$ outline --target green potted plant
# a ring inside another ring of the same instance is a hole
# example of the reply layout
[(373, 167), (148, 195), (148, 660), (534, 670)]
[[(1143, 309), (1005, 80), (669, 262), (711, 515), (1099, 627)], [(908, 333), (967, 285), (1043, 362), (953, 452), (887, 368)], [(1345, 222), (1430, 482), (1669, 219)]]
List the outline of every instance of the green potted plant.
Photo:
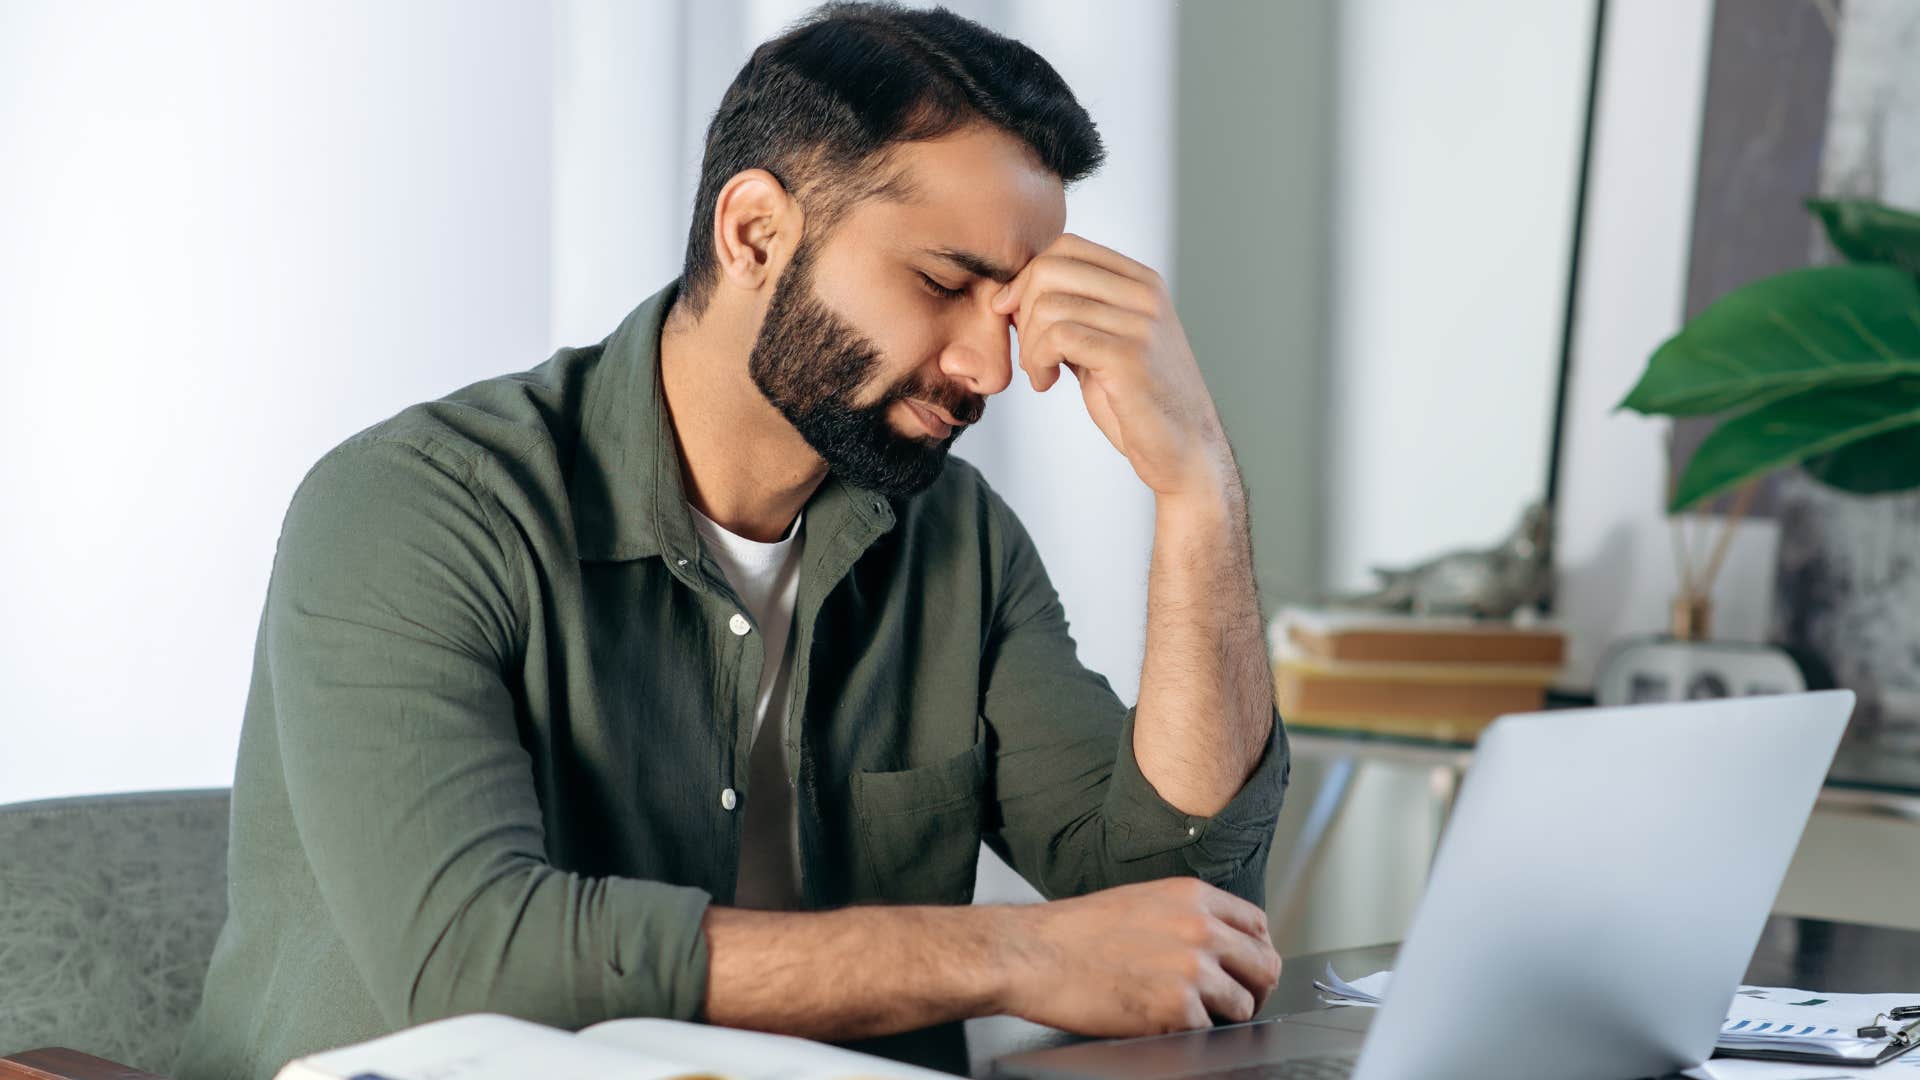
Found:
[(1710, 558), (1696, 560), (1675, 521), (1675, 545), (1680, 583), (1669, 634), (1615, 644), (1596, 679), (1597, 695), (1616, 702), (1792, 689), (1804, 684), (1798, 666), (1776, 647), (1708, 642), (1711, 587), (1738, 522), (1763, 476), (1795, 466), (1822, 484), (1861, 496), (1920, 490), (1920, 216), (1863, 200), (1811, 200), (1807, 204), (1847, 263), (1791, 271), (1752, 282), (1722, 297), (1655, 350), (1643, 375), (1619, 407), (1654, 417), (1723, 416), (1668, 487), (1668, 512), (1673, 515), (1736, 491)]
[(1920, 489), (1920, 217), (1865, 200), (1811, 200), (1807, 204), (1823, 223), (1830, 241), (1851, 263), (1790, 271), (1753, 282), (1723, 296), (1654, 352), (1646, 371), (1619, 407), (1670, 417), (1731, 414), (1694, 452), (1672, 494), (1669, 510), (1676, 513), (1773, 470), (1797, 465), (1826, 485), (1863, 495)]
[[(1725, 295), (1660, 346), (1620, 408), (1669, 417), (1723, 415), (1727, 418), (1697, 447), (1670, 493), (1668, 512), (1676, 514), (1736, 488), (1744, 488), (1725, 529), (1743, 512), (1754, 481), (1777, 469), (1797, 466), (1822, 484), (1862, 496), (1920, 490), (1920, 216), (1864, 200), (1810, 200), (1807, 204), (1848, 263), (1790, 271), (1752, 282)], [(1682, 563), (1682, 595), (1676, 605), (1676, 636), (1704, 637), (1704, 613), (1698, 633), (1680, 634), (1684, 607), (1703, 612), (1717, 558), (1698, 581)]]

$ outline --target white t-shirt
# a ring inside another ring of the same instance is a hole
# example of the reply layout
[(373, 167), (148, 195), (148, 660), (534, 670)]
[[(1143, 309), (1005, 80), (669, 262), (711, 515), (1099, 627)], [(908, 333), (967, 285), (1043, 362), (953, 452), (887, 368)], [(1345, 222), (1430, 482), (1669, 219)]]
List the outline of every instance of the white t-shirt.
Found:
[(803, 516), (799, 514), (785, 537), (772, 543), (757, 542), (729, 532), (689, 504), (704, 549), (720, 565), (729, 584), (747, 607), (757, 631), (764, 635), (765, 662), (759, 684), (754, 720), (735, 907), (791, 911), (803, 907), (799, 876), (798, 837), (793, 790), (787, 778), (785, 740), (792, 655), (789, 644), (801, 562)]

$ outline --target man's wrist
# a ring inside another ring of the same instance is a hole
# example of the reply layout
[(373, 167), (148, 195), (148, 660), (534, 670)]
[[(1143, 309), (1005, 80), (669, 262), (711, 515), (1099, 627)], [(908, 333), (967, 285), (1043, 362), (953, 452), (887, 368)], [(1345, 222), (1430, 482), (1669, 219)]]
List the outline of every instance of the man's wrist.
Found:
[(988, 904), (959, 909), (971, 919), (979, 934), (979, 956), (983, 958), (978, 1015), (1020, 1014), (1022, 990), (1026, 985), (1036, 943), (1032, 936), (1033, 918), (1042, 904)]
[(1223, 478), (1210, 486), (1156, 495), (1155, 502), (1156, 533), (1162, 542), (1186, 537), (1209, 544), (1221, 540), (1236, 531), (1244, 517), (1244, 499), (1236, 478)]
[[(817, 912), (761, 911), (709, 906), (702, 921), (709, 948), (708, 978), (701, 1014), (706, 1022), (828, 1039), (863, 1038), (936, 1023), (1019, 1011), (1030, 1001), (1038, 944), (1036, 911), (1046, 905), (987, 904), (974, 906), (924, 905), (849, 907)], [(789, 978), (828, 978), (833, 994), (807, 998)]]
[(1165, 523), (1217, 524), (1230, 525), (1239, 513), (1244, 500), (1244, 492), (1236, 464), (1226, 443), (1222, 440), (1202, 454), (1189, 471), (1189, 479), (1175, 490), (1155, 492), (1156, 515)]

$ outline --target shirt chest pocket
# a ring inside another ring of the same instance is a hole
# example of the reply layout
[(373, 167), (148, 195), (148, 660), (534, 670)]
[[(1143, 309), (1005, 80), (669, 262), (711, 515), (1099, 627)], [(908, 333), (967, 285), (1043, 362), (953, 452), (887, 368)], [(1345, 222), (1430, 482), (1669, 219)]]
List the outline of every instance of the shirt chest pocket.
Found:
[(930, 764), (900, 771), (855, 771), (851, 777), (851, 801), (862, 864), (861, 886), (875, 900), (894, 903), (964, 904), (972, 899), (980, 843), (987, 772), (987, 747), (984, 739), (966, 751)]

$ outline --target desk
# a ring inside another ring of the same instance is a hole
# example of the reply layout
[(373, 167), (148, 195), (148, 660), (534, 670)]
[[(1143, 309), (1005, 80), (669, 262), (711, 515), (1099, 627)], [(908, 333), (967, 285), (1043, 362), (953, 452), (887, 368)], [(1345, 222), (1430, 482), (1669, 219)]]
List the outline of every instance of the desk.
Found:
[[(1742, 981), (1747, 984), (1854, 993), (1920, 992), (1920, 932), (1775, 915), (1769, 920)], [(1311, 983), (1330, 962), (1343, 977), (1354, 978), (1393, 967), (1399, 946), (1390, 944), (1309, 954), (1286, 959), (1280, 982), (1260, 1014), (1269, 1017), (1325, 1009)], [(1035, 1025), (990, 1027), (978, 1021), (968, 1023), (969, 1046), (974, 1076), (989, 1077), (992, 1061), (1011, 1053), (1079, 1041), (1077, 1037)]]
[[(1368, 730), (1287, 725), (1290, 750), (1296, 758), (1322, 760), (1329, 766), (1276, 886), (1266, 900), (1276, 923), (1286, 925), (1298, 912), (1306, 887), (1325, 847), (1326, 837), (1346, 804), (1358, 766), (1367, 761), (1408, 765), (1428, 770), (1438, 813), (1443, 823), (1474, 752), (1472, 741), (1376, 733)], [(1815, 809), (1844, 810), (1920, 823), (1920, 753), (1901, 753), (1849, 740), (1841, 745)]]

